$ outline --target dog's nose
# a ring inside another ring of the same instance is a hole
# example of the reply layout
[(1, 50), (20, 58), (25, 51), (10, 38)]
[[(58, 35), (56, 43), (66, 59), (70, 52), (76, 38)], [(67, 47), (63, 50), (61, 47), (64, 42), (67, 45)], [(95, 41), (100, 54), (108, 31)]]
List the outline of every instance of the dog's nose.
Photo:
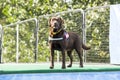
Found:
[(57, 25), (57, 23), (54, 23), (55, 28)]
[(57, 23), (54, 23), (54, 27), (52, 28), (57, 29), (58, 26)]

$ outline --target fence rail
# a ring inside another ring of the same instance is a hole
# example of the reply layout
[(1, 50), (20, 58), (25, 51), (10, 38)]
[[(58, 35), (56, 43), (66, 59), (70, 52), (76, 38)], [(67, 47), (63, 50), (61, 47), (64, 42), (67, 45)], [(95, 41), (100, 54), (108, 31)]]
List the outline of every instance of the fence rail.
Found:
[(76, 10), (71, 10), (59, 12), (50, 14), (42, 15), (37, 18), (40, 18), (47, 17), (59, 15), (68, 13), (75, 12), (73, 13), (80, 12), (84, 13), (85, 12), (81, 9), (74, 9)]

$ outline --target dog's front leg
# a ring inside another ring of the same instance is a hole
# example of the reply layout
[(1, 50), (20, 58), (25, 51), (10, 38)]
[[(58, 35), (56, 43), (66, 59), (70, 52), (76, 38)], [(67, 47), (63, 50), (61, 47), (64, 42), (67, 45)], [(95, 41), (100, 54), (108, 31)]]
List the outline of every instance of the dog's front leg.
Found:
[(66, 63), (65, 56), (65, 50), (62, 50), (62, 69), (65, 69), (66, 67), (66, 66), (65, 63), (66, 65), (65, 61)]
[(50, 55), (50, 60), (51, 62), (50, 69), (53, 69), (54, 67), (54, 50), (51, 50)]

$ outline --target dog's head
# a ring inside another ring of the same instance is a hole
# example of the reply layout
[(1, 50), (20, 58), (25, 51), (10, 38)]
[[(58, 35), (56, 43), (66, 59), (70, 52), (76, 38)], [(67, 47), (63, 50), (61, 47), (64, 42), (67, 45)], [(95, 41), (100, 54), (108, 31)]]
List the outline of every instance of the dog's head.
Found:
[(49, 24), (50, 28), (53, 33), (55, 33), (59, 32), (62, 28), (64, 26), (62, 26), (64, 22), (62, 18), (60, 17), (52, 17), (51, 19), (50, 17)]

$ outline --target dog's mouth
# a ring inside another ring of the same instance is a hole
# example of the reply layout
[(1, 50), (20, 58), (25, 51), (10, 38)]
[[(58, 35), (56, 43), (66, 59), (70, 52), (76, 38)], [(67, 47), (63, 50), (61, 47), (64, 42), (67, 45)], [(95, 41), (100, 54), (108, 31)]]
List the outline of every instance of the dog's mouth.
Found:
[(57, 32), (58, 30), (57, 29), (53, 29), (53, 32)]

